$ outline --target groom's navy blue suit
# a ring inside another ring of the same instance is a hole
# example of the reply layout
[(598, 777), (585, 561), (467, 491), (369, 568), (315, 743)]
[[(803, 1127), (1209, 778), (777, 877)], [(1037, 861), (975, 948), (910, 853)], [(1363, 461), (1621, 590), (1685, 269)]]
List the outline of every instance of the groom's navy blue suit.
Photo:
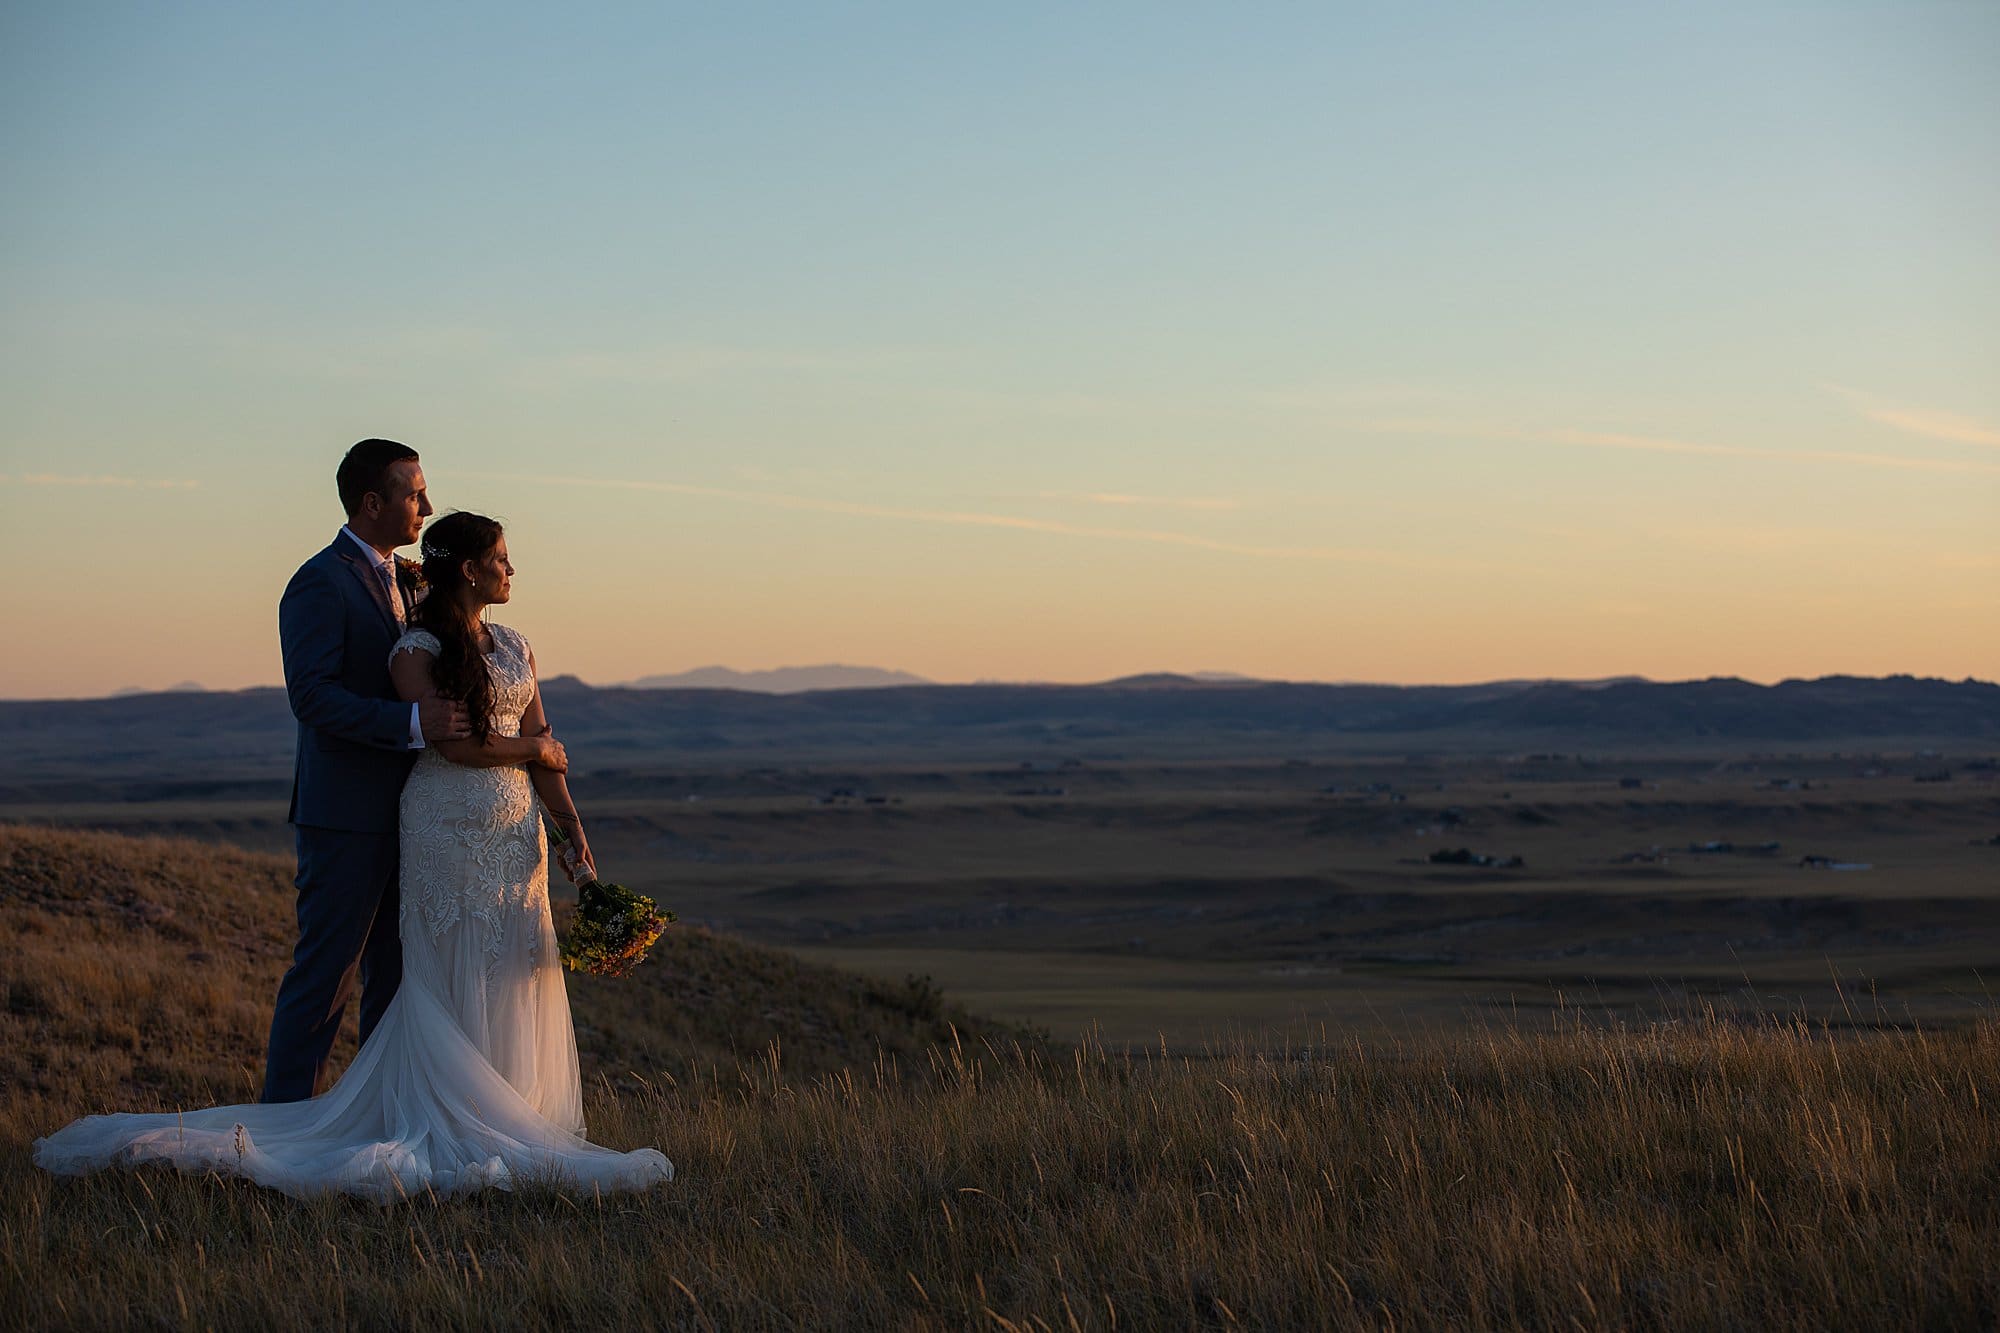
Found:
[(295, 573), (280, 602), (279, 621), (287, 693), (298, 724), (295, 780), (289, 817), (296, 834), (299, 939), (274, 1007), (262, 1101), (300, 1101), (318, 1090), (358, 972), (361, 980), (360, 1036), (364, 1042), (388, 1006), (402, 977), (398, 918), (398, 815), (401, 791), (414, 760), (411, 704), (396, 699), (388, 661), (400, 630), (387, 590), (359, 542), (344, 531)]

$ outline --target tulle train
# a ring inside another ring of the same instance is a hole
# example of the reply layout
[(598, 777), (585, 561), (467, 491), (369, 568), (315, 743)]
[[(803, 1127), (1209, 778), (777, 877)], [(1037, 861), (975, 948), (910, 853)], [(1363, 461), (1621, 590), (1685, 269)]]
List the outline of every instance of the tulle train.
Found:
[(428, 1191), (443, 1197), (542, 1181), (584, 1191), (641, 1189), (673, 1178), (673, 1165), (651, 1148), (623, 1153), (592, 1144), (543, 1118), (489, 1065), (440, 1003), (420, 986), (404, 985), (350, 1069), (328, 1092), (304, 1102), (213, 1107), (183, 1113), (90, 1115), (33, 1144), (35, 1164), (56, 1174), (75, 1175), (107, 1167), (166, 1162), (186, 1171), (235, 1174), (299, 1198), (334, 1190), (384, 1203)]

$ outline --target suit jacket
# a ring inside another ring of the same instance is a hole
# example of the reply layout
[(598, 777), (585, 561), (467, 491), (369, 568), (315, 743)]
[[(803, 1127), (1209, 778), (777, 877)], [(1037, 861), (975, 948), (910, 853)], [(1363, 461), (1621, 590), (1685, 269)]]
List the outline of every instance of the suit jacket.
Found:
[(301, 826), (364, 832), (395, 832), (401, 791), (417, 753), (411, 749), (411, 705), (397, 698), (389, 672), (389, 657), (400, 632), (384, 586), (358, 545), (343, 532), (296, 571), (279, 602), (279, 624), (287, 695), (298, 725), (294, 786), (288, 820)]

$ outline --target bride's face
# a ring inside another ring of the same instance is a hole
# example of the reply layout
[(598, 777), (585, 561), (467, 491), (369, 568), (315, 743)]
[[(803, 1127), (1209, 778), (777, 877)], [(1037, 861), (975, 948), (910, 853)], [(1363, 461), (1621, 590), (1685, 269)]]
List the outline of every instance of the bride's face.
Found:
[(506, 542), (503, 535), (484, 559), (476, 561), (466, 561), (463, 567), (475, 600), (480, 605), (505, 604), (510, 598), (512, 577), (515, 571), (509, 559)]

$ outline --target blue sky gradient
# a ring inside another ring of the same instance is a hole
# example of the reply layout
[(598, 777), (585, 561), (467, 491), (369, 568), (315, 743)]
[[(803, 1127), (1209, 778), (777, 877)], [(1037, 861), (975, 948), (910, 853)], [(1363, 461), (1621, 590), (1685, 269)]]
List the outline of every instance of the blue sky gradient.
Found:
[[(66, 645), (0, 665), (0, 695), (76, 694), (190, 678), (223, 687), (277, 679), (273, 607), (286, 575), (338, 525), (329, 476), (347, 442), (380, 433), (418, 446), (438, 500), (502, 516), (523, 573), (510, 609), (550, 668), (604, 681), (690, 667), (865, 660), (942, 678), (1090, 679), (1149, 669), (1228, 669), (1305, 679), (1458, 680), (1520, 675), (1799, 676), (1841, 671), (1993, 676), (2000, 624), (2000, 5), (1966, 4), (1075, 6), (295, 6), (79, 4), (10, 9), (0, 21), (0, 169), (0, 555), (17, 571), (8, 607)], [(190, 599), (188, 561), (214, 560)]]

